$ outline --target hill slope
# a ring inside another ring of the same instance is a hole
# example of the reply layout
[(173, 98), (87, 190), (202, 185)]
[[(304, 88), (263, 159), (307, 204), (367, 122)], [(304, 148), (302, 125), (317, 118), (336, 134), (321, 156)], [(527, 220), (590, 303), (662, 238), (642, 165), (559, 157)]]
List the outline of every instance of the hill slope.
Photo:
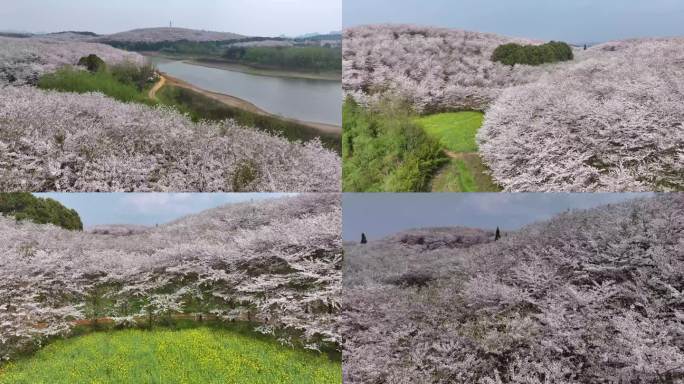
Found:
[(251, 321), (263, 332), (277, 335), (283, 342), (307, 345), (311, 348), (341, 343), (337, 318), (340, 306), (342, 249), (340, 237), (341, 215), (339, 195), (317, 194), (259, 202), (229, 205), (184, 218), (169, 224), (125, 236), (65, 231), (54, 226), (22, 223), (0, 217), (0, 359), (40, 346), (39, 340), (52, 335), (68, 335), (74, 320), (107, 316), (124, 326), (134, 322), (137, 315), (162, 320), (175, 312), (212, 315), (224, 321), (238, 320)]
[(40, 75), (54, 71), (63, 65), (76, 65), (81, 57), (91, 54), (95, 54), (109, 64), (114, 64), (124, 62), (143, 63), (144, 59), (141, 55), (116, 49), (106, 45), (77, 41), (68, 41), (56, 39), (22, 38), (10, 38), (0, 37), (0, 88), (4, 85), (9, 84), (13, 85), (36, 84)]
[(579, 54), (579, 60), (559, 67), (553, 72), (529, 84), (507, 89), (488, 109), (483, 127), (479, 132), (478, 139), (483, 158), (492, 170), (494, 178), (509, 191), (684, 191), (684, 43), (684, 38), (664, 39), (641, 39), (602, 44)]
[(512, 42), (525, 43), (535, 43), (531, 40), (517, 39), (492, 34), (442, 28), (435, 28), (406, 25), (370, 25), (347, 29), (344, 33), (343, 50), (343, 90), (360, 102), (368, 102), (390, 93), (407, 101), (420, 113), (445, 109), (483, 109), (507, 87), (536, 80), (544, 70), (540, 67), (520, 66), (512, 67), (491, 61), (490, 56), (498, 45)]
[(134, 42), (149, 43), (179, 41), (192, 41), (196, 42), (213, 41), (221, 41), (241, 39), (247, 37), (236, 33), (208, 31), (183, 28), (173, 28), (164, 27), (160, 28), (143, 28), (97, 37), (95, 41), (106, 42)]
[(507, 66), (491, 61), (491, 54), (498, 45), (511, 42), (531, 43), (535, 42), (476, 32), (403, 25), (375, 25), (346, 29), (343, 51), (343, 90), (362, 104), (372, 105), (386, 97), (402, 99), (420, 114), (446, 110), (476, 109), (486, 112), (484, 127), (478, 131), (478, 143), (485, 165), (491, 170), (494, 181), (507, 191), (521, 192), (544, 191), (684, 191), (684, 113), (681, 107), (684, 102), (684, 38), (638, 39), (613, 42), (593, 46), (586, 51), (575, 50), (575, 60), (533, 67), (526, 65)]
[(44, 91), (29, 87), (0, 87), (0, 189), (8, 191), (231, 191), (339, 191), (340, 162), (338, 154), (324, 148), (318, 139), (306, 143), (290, 142), (283, 138), (236, 125), (232, 120), (217, 123), (205, 122), (193, 123), (189, 117), (169, 108), (123, 103), (96, 93), (79, 94)]
[[(528, 226), (499, 240), (461, 249), (439, 249), (425, 253), (414, 250), (399, 252), (384, 242), (345, 246), (345, 261), (343, 319), (345, 383), (379, 382), (462, 383), (578, 383), (597, 382), (672, 383), (684, 380), (684, 217), (684, 194), (671, 194), (584, 211), (564, 213), (548, 221)], [(397, 273), (396, 264), (404, 266), (407, 272), (422, 272), (424, 284), (397, 284), (390, 278)]]

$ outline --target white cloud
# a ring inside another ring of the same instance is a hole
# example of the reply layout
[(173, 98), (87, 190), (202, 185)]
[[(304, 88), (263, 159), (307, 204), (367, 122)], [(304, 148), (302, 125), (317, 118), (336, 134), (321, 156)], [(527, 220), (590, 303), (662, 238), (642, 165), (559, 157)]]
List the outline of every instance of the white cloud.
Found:
[(178, 193), (131, 193), (124, 196), (122, 203), (136, 210), (137, 212), (145, 214), (165, 212), (171, 212), (180, 214), (185, 213), (192, 212), (197, 203), (202, 203), (210, 200), (212, 196), (208, 194)]

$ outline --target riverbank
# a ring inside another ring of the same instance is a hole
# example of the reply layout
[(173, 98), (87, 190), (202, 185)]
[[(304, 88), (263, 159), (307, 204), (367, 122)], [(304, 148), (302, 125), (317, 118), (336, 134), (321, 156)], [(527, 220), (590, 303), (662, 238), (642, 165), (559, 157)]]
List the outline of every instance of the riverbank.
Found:
[[(164, 86), (168, 85), (189, 90), (211, 99), (217, 101), (230, 107), (241, 109), (259, 115), (277, 119), (287, 122), (305, 126), (325, 134), (341, 135), (342, 127), (330, 124), (304, 121), (273, 114), (262, 109), (250, 102), (230, 95), (209, 91), (164, 73), (160, 71), (160, 74), (164, 80)], [(156, 97), (156, 93), (153, 95)]]
[(341, 72), (311, 72), (271, 68), (256, 67), (208, 57), (194, 57), (182, 55), (174, 55), (162, 54), (158, 52), (139, 52), (145, 56), (155, 57), (197, 65), (206, 67), (226, 70), (254, 75), (261, 76), (311, 80), (335, 81), (337, 82), (341, 81)]

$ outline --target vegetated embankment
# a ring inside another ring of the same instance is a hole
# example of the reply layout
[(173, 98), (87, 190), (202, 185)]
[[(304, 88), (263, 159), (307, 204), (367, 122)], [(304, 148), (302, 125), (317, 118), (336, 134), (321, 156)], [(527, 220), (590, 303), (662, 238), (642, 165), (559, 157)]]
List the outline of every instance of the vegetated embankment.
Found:
[(242, 99), (226, 94), (208, 91), (166, 74), (162, 73), (162, 77), (166, 80), (167, 85), (182, 88), (189, 90), (226, 105), (230, 107), (237, 108), (255, 114), (262, 116), (281, 120), (287, 123), (297, 124), (315, 131), (320, 135), (333, 136), (339, 140), (340, 127), (335, 125), (322, 123), (305, 121), (291, 118), (287, 118), (275, 115), (260, 108), (252, 103)]
[(454, 383), (573, 383), (606, 382), (675, 383), (684, 379), (684, 368), (682, 293), (684, 289), (684, 194), (665, 194), (649, 198), (582, 211), (563, 213), (553, 218), (504, 235), (500, 240), (494, 242), (490, 232), (466, 236), (461, 229), (412, 232), (364, 245), (345, 244), (343, 324), (344, 350), (344, 382), (349, 383), (387, 382)]

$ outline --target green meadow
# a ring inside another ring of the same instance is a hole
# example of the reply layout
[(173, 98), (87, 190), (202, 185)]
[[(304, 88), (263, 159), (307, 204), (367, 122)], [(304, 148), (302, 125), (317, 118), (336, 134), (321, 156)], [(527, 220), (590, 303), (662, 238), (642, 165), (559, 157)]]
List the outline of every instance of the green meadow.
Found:
[(434, 138), (449, 151), (454, 152), (476, 152), (478, 149), (475, 137), (478, 130), (483, 124), (484, 115), (481, 112), (469, 111), (457, 112), (442, 113), (424, 116), (416, 118), (415, 121), (422, 126), (428, 135)]
[(0, 366), (0, 384), (69, 384), (92, 383), (243, 383), (247, 384), (286, 383), (342, 383), (341, 363), (332, 361), (325, 355), (283, 346), (275, 341), (248, 335), (226, 329), (203, 327), (178, 330), (165, 329), (145, 330), (127, 330), (93, 333), (83, 336), (52, 342), (32, 356)]

